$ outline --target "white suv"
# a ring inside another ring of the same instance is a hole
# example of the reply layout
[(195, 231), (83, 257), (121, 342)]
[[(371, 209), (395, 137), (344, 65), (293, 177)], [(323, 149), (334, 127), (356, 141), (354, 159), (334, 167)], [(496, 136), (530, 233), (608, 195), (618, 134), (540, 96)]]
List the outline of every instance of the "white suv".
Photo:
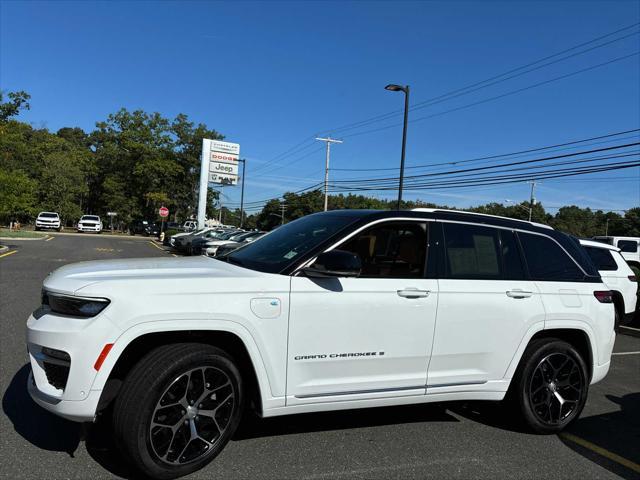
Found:
[(37, 217), (35, 223), (35, 230), (37, 231), (43, 229), (54, 229), (60, 231), (62, 227), (60, 218), (58, 213), (54, 212), (40, 212)]
[(80, 219), (77, 226), (77, 232), (90, 232), (101, 233), (103, 226), (100, 217), (95, 215), (83, 215)]
[(621, 254), (628, 264), (640, 272), (640, 237), (622, 237), (602, 236), (600, 237), (593, 237), (594, 240), (612, 245), (620, 249)]
[(613, 292), (613, 297), (616, 313), (616, 318), (615, 327), (626, 324), (632, 320), (635, 313), (638, 300), (638, 286), (637, 279), (633, 271), (622, 256), (619, 248), (596, 241), (584, 240), (579, 240), (583, 246), (598, 270), (604, 282)]
[(206, 257), (105, 260), (64, 266), (45, 278), (42, 305), (27, 321), (27, 340), (32, 370), (27, 385), (33, 400), (49, 411), (75, 421), (93, 421), (101, 411), (110, 411), (117, 442), (133, 464), (148, 477), (174, 478), (200, 469), (220, 452), (238, 427), (244, 405), (251, 405), (264, 417), (307, 412), (459, 400), (503, 400), (507, 393), (530, 428), (539, 433), (557, 433), (578, 417), (586, 401), (588, 388), (607, 374), (615, 338), (613, 297), (578, 241), (543, 225), (497, 217), (440, 210), (400, 211), (341, 210), (310, 215), (283, 226), (219, 260)]

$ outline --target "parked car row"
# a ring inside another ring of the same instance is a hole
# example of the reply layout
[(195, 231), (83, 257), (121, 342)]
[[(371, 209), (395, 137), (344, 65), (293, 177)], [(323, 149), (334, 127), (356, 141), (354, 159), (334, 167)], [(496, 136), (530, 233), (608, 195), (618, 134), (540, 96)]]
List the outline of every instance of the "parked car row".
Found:
[(188, 255), (199, 255), (216, 256), (218, 249), (224, 246), (227, 253), (255, 240), (266, 232), (252, 231), (247, 231), (233, 227), (221, 227), (219, 228), (205, 228), (197, 231), (180, 233), (173, 235), (169, 240), (169, 246), (180, 253)]

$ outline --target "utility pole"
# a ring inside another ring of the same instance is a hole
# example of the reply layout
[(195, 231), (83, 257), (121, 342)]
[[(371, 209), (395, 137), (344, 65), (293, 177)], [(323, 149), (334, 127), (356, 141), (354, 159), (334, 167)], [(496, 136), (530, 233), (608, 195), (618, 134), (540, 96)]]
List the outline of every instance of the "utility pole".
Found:
[(222, 191), (224, 184), (221, 184), (219, 193), (219, 197), (218, 201), (219, 205), (219, 218), (218, 220), (221, 225), (222, 223)]
[(608, 236), (608, 227), (610, 219), (608, 218), (606, 218), (606, 225), (605, 232), (605, 236)]
[(245, 175), (246, 159), (241, 159), (243, 160), (238, 160), (243, 163), (242, 164), (243, 168), (242, 169), (242, 179), (241, 192), (240, 213), (240, 221), (239, 228), (243, 227), (244, 214), (243, 205), (244, 195)]
[(329, 171), (330, 153), (330, 149), (331, 143), (336, 143), (340, 144), (344, 142), (343, 141), (330, 138), (331, 137), (324, 138), (316, 137), (315, 140), (326, 142), (326, 156), (325, 169), (324, 192), (324, 211), (327, 211), (328, 207), (328, 189)]
[(286, 205), (283, 201), (283, 203), (281, 203), (281, 225), (283, 225), (284, 224), (285, 214)]
[(529, 211), (529, 222), (533, 221), (532, 220), (532, 215), (533, 207), (535, 203), (535, 199), (534, 195), (536, 183), (535, 179), (530, 182), (531, 184), (530, 202)]

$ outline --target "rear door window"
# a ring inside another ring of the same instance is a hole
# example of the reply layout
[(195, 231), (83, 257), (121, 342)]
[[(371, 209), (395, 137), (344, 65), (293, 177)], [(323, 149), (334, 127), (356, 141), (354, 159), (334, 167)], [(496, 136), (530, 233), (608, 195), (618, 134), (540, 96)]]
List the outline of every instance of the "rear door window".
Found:
[(617, 245), (621, 250), (622, 252), (631, 253), (636, 253), (638, 250), (638, 242), (631, 240), (619, 240)]
[(585, 275), (575, 262), (564, 250), (560, 245), (547, 236), (519, 232), (518, 237), (523, 248), (530, 276), (533, 280), (550, 281), (582, 281)]
[(614, 271), (618, 269), (616, 262), (611, 253), (611, 251), (606, 249), (593, 247), (584, 247), (587, 253), (599, 271)]
[(453, 279), (502, 279), (501, 257), (502, 253), (500, 248), (499, 231), (494, 228), (464, 224), (444, 223), (443, 227), (445, 240), (445, 263), (446, 277)]

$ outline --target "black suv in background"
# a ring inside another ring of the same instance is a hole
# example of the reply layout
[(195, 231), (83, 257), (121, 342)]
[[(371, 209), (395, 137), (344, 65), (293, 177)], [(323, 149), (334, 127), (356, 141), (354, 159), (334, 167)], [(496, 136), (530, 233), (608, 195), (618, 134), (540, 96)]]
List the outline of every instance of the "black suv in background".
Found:
[(160, 233), (160, 226), (158, 223), (150, 222), (146, 220), (136, 220), (129, 226), (129, 234), (134, 235), (139, 234), (147, 236), (158, 236)]

